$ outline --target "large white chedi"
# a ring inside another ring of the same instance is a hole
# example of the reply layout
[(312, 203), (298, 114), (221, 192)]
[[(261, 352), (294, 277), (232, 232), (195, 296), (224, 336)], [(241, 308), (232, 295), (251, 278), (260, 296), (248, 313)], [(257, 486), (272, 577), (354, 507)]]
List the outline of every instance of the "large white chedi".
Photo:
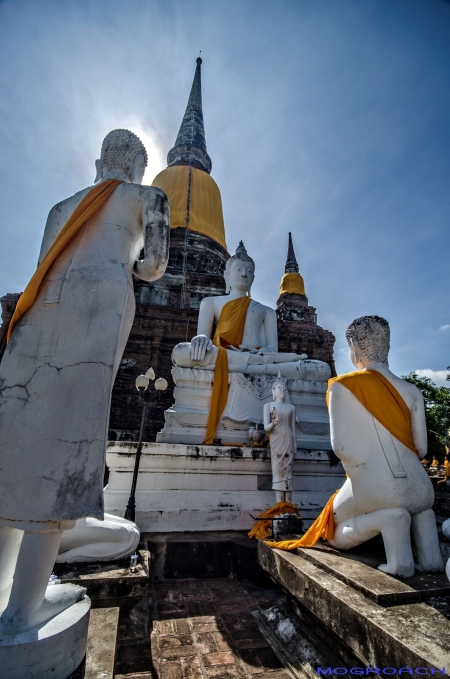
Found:
[(425, 571), (443, 571), (443, 566), (438, 539), (435, 516), (432, 510), (434, 495), (432, 484), (420, 460), (427, 452), (427, 436), (423, 398), (421, 393), (416, 387), (393, 374), (388, 367), (388, 354), (390, 343), (390, 334), (388, 322), (376, 316), (366, 316), (355, 320), (348, 328), (346, 334), (352, 361), (358, 371), (370, 370), (377, 371), (391, 383), (403, 399), (411, 413), (412, 436), (418, 455), (390, 433), (362, 404), (351, 391), (337, 381), (330, 386), (329, 403), (331, 426), (331, 439), (334, 452), (342, 462), (348, 477), (333, 503), (335, 535), (330, 544), (339, 549), (348, 549), (364, 542), (381, 533), (385, 547), (387, 563), (378, 567), (384, 572), (408, 577), (414, 574), (414, 562), (410, 534), (412, 530), (418, 569)]
[[(126, 130), (115, 130), (106, 136), (97, 165), (96, 183), (113, 179), (121, 181), (104, 204), (82, 225), (43, 278), (34, 303), (16, 323), (0, 367), (0, 467), (2, 471), (0, 501), (0, 666), (7, 679), (47, 676), (49, 667), (57, 667), (51, 677), (67, 677), (84, 656), (90, 600), (83, 599), (85, 589), (72, 585), (47, 586), (64, 532), (74, 526), (76, 521), (88, 516), (103, 520), (103, 477), (111, 390), (134, 316), (133, 274), (149, 282), (164, 274), (168, 258), (169, 236), (169, 211), (166, 195), (157, 188), (140, 186), (147, 161), (147, 152), (137, 136)], [(40, 263), (76, 208), (90, 191), (91, 186), (56, 205), (48, 216), (39, 259)], [(145, 258), (138, 260), (143, 247)]]

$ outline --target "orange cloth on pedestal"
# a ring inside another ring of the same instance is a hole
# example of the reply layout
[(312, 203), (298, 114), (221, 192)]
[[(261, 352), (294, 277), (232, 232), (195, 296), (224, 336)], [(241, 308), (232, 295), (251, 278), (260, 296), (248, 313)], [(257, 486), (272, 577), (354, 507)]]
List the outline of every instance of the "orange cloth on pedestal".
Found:
[(86, 221), (100, 209), (119, 184), (123, 183), (123, 180), (109, 179), (95, 186), (86, 194), (56, 237), (19, 299), (9, 325), (7, 339), (9, 341), (15, 325), (35, 301), (39, 288), (45, 276), (56, 260)]
[(215, 368), (210, 409), (205, 440), (206, 445), (212, 444), (220, 418), (225, 408), (228, 395), (228, 355), (225, 347), (232, 346), (238, 348), (242, 341), (248, 307), (251, 301), (251, 297), (245, 296), (227, 302), (222, 309), (219, 320), (213, 340), (213, 344), (219, 348)]
[(333, 539), (334, 535), (333, 502), (339, 490), (338, 490), (330, 498), (321, 513), (302, 538), (298, 540), (289, 540), (278, 542), (268, 542), (269, 546), (275, 548), (289, 551), (301, 547), (311, 547), (315, 545), (320, 538), (326, 540)]
[(265, 539), (270, 536), (272, 522), (264, 519), (270, 519), (281, 514), (290, 513), (298, 515), (299, 511), (296, 505), (288, 502), (281, 501), (278, 502), (272, 507), (261, 514), (261, 519), (257, 521), (255, 525), (248, 534), (249, 538)]

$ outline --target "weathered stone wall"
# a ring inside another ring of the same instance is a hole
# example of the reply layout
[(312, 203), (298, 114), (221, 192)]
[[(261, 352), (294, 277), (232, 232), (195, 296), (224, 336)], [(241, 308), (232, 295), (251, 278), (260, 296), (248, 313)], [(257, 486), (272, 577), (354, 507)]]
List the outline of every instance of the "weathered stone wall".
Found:
[(335, 340), (334, 335), (317, 324), (316, 308), (308, 305), (308, 298), (301, 294), (285, 293), (278, 298), (276, 311), (278, 323), (279, 351), (285, 352), (306, 353), (309, 358), (323, 361), (330, 365), (332, 376), (336, 375), (333, 352)]
[(0, 362), (6, 346), (6, 340), (9, 324), (18, 300), (21, 294), (22, 293), (8, 293), (0, 298), (1, 308), (1, 314), (2, 324), (0, 327)]
[(199, 305), (204, 296), (224, 294), (225, 288), (223, 273), (229, 254), (219, 244), (204, 235), (178, 228), (171, 231), (171, 241), (169, 261), (165, 276), (152, 284), (135, 279), (136, 313), (130, 336), (119, 369), (113, 391), (109, 429), (109, 438), (115, 440), (134, 440), (138, 438), (142, 410), (135, 384), (136, 376), (153, 366), (157, 377), (165, 377), (170, 385), (166, 392), (158, 393), (152, 388), (149, 410), (144, 431), (144, 441), (154, 441), (164, 422), (164, 411), (172, 405), (174, 385), (171, 376), (171, 355), (173, 347), (180, 342), (190, 340), (196, 335)]

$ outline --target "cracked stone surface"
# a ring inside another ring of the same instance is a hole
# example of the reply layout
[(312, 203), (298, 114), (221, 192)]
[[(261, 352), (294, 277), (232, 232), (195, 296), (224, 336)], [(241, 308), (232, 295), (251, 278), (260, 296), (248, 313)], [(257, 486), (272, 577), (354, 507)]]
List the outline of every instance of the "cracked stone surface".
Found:
[[(112, 386), (133, 322), (135, 307), (133, 280), (134, 273), (145, 281), (155, 280), (163, 275), (168, 253), (169, 220), (167, 199), (159, 189), (126, 183), (118, 187), (99, 211), (82, 226), (60, 254), (43, 279), (33, 303), (16, 324), (0, 364), (0, 469), (2, 477), (0, 492), (0, 517), (9, 521), (70, 521), (88, 516), (103, 520), (103, 486), (107, 430)], [(44, 233), (40, 260), (85, 194), (87, 188), (55, 206), (50, 213)], [(139, 256), (144, 245), (144, 260)]]

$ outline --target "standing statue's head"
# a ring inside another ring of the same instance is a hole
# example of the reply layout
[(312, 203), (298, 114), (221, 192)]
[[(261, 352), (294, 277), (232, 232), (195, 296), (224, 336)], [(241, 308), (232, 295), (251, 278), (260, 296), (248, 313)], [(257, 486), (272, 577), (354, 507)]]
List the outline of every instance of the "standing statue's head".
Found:
[(102, 145), (100, 159), (96, 160), (96, 173), (95, 184), (106, 179), (120, 179), (126, 182), (131, 183), (141, 184), (148, 161), (147, 152), (141, 140), (133, 132), (123, 129), (116, 129), (107, 134)]
[(353, 321), (346, 330), (346, 339), (349, 346), (351, 359), (356, 368), (360, 370), (366, 367), (367, 363), (382, 363), (388, 366), (388, 354), (390, 346), (390, 330), (388, 322), (382, 318), (374, 315), (372, 316), (363, 316)]
[(281, 377), (281, 371), (279, 371), (278, 375), (273, 383), (272, 388), (272, 396), (274, 400), (285, 401), (288, 393), (287, 388), (287, 378)]
[(226, 285), (226, 293), (228, 293), (233, 289), (245, 291), (250, 295), (252, 285), (254, 280), (255, 266), (253, 259), (248, 254), (242, 241), (241, 240), (234, 255), (228, 259), (226, 265), (224, 273), (224, 277)]

